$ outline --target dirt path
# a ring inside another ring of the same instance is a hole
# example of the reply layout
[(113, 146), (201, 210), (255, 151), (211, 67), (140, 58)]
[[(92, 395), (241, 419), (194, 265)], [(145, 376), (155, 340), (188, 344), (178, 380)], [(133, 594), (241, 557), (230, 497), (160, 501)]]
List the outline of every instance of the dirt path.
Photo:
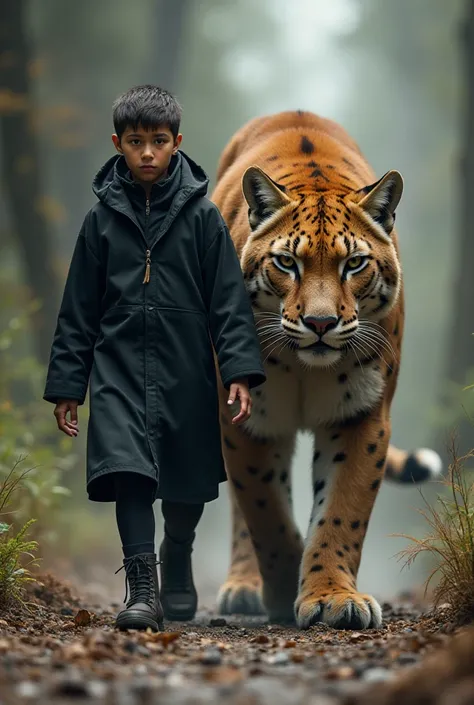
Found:
[(424, 656), (451, 639), (448, 612), (425, 613), (408, 601), (384, 605), (385, 622), (382, 629), (363, 632), (341, 632), (319, 625), (305, 631), (268, 624), (261, 620), (220, 619), (207, 612), (200, 612), (195, 622), (187, 624), (168, 623), (164, 634), (115, 632), (112, 625), (117, 606), (105, 608), (84, 604), (66, 587), (49, 576), (43, 576), (43, 587), (32, 587), (32, 612), (12, 611), (0, 620), (0, 704), (7, 705), (26, 702), (51, 704), (77, 702), (129, 705), (160, 703), (187, 705), (204, 703), (294, 705), (331, 705), (367, 702), (370, 693), (374, 703), (384, 702), (376, 693), (388, 693), (392, 683), (398, 683)]

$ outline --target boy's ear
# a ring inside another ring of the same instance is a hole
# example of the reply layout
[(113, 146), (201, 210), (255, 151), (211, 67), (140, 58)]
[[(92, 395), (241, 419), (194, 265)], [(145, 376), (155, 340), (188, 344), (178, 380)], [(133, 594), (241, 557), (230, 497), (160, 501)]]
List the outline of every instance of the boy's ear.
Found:
[(112, 136), (112, 140), (115, 147), (116, 151), (122, 154), (122, 150), (121, 146), (120, 139), (117, 134), (113, 134)]
[(183, 137), (182, 133), (178, 134), (175, 140), (175, 142), (173, 150), (173, 154), (176, 154), (182, 142)]

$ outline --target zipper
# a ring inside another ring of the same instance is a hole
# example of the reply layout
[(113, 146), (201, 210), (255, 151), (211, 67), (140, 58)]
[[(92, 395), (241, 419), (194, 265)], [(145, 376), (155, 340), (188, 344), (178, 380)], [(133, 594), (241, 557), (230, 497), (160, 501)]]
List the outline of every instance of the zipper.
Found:
[(144, 278), (142, 283), (145, 284), (149, 283), (150, 279), (151, 259), (151, 252), (148, 248), (146, 251), (145, 269), (145, 273)]
[[(151, 264), (151, 250), (147, 248), (146, 252), (145, 269), (145, 273), (144, 278), (142, 284), (148, 284), (150, 280)], [(150, 201), (148, 195), (146, 199), (145, 218), (145, 235), (148, 230), (148, 220), (150, 213)]]

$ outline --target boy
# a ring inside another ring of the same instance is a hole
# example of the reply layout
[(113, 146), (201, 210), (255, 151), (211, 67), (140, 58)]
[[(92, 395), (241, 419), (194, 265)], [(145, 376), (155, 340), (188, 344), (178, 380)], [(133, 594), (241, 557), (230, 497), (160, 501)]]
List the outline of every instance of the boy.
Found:
[[(115, 156), (108, 160), (93, 180), (93, 189), (99, 200), (87, 214), (77, 241), (65, 288), (52, 348), (44, 399), (54, 404), (58, 428), (73, 438), (79, 433), (77, 407), (84, 402), (90, 374), (90, 416), (87, 439), (87, 490), (90, 501), (115, 501), (117, 522), (123, 548), (128, 602), (115, 621), (119, 629), (162, 629), (163, 615), (168, 619), (192, 619), (196, 611), (197, 597), (192, 578), (191, 553), (196, 528), (205, 504), (218, 496), (218, 483), (226, 479), (221, 450), (214, 348), (223, 387), (229, 391), (228, 404), (240, 399), (240, 411), (232, 420), (242, 424), (251, 414), (250, 388), (265, 382), (257, 334), (236, 251), (219, 210), (206, 197), (208, 178), (202, 169), (179, 149), (181, 109), (174, 97), (158, 87), (146, 85), (133, 88), (118, 98), (113, 107)], [(157, 563), (154, 544), (155, 521), (152, 502), (160, 497), (166, 532)], [(156, 565), (160, 563), (161, 591)]]

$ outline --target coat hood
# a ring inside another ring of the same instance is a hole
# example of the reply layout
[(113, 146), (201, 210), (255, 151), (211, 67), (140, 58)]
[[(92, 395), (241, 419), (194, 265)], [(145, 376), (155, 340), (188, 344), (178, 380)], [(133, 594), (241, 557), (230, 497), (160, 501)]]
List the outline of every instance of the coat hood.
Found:
[[(93, 181), (92, 189), (97, 198), (108, 206), (118, 210), (124, 210), (125, 183), (128, 171), (124, 156), (117, 154), (110, 158), (97, 173)], [(209, 177), (201, 167), (183, 152), (179, 150), (176, 156), (176, 162), (172, 167), (172, 172), (168, 178), (164, 180), (163, 186), (166, 186), (170, 179), (176, 178), (176, 170), (178, 170), (179, 180), (176, 190), (177, 198), (180, 194), (187, 199), (191, 197), (206, 195), (209, 183)], [(154, 188), (160, 188), (162, 183), (158, 182)]]

